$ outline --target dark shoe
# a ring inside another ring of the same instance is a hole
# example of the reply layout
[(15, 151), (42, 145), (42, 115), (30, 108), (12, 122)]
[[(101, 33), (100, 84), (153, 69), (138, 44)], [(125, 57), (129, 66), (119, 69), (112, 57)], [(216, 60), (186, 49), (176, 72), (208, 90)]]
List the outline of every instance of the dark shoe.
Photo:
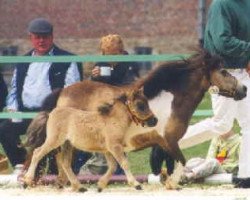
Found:
[(235, 186), (235, 188), (250, 188), (250, 178), (241, 178), (233, 177), (233, 180), (232, 181)]

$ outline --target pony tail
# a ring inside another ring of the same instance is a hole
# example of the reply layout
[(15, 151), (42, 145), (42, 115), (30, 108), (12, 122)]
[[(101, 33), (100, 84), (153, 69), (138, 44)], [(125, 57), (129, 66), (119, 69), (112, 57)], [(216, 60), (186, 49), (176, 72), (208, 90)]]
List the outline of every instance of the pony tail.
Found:
[(49, 114), (48, 112), (44, 111), (40, 112), (39, 112), (34, 119), (33, 119), (26, 132), (27, 137), (23, 143), (21, 143), (20, 147), (25, 147), (29, 149), (28, 152), (31, 151), (31, 152), (36, 148), (42, 145), (44, 142), (46, 138), (46, 126)]
[(56, 89), (52, 91), (52, 93), (47, 96), (44, 100), (41, 107), (41, 110), (44, 111), (50, 112), (51, 111), (56, 107), (57, 101), (62, 90), (63, 89)]

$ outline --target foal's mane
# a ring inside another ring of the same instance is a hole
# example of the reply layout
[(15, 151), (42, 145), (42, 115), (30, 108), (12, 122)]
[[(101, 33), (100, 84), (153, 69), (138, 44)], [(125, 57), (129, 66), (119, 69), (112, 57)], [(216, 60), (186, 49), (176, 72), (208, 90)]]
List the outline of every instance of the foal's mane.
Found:
[[(160, 65), (150, 72), (148, 76), (144, 80), (140, 80), (140, 85), (143, 86), (144, 94), (146, 97), (150, 99), (158, 95), (162, 90), (169, 91), (184, 91), (188, 87), (188, 83), (192, 80), (190, 78), (191, 74), (198, 72), (198, 70), (201, 72), (200, 75), (206, 75), (209, 79), (209, 73), (210, 71), (221, 67), (220, 62), (221, 64), (221, 58), (217, 56), (213, 56), (204, 49), (200, 49), (195, 54), (190, 57), (186, 59), (182, 57), (180, 60), (167, 62)], [(198, 82), (198, 76), (197, 79)]]

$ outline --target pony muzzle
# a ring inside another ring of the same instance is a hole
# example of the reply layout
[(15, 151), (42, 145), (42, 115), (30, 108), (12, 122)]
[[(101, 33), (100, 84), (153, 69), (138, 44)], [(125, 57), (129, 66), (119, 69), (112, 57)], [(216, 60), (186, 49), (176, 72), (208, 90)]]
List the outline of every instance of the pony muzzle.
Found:
[(245, 85), (241, 85), (237, 87), (236, 92), (235, 90), (234, 100), (241, 100), (247, 96), (247, 87)]
[(153, 127), (157, 125), (158, 121), (158, 119), (154, 116), (152, 116), (145, 121), (146, 126), (151, 127)]

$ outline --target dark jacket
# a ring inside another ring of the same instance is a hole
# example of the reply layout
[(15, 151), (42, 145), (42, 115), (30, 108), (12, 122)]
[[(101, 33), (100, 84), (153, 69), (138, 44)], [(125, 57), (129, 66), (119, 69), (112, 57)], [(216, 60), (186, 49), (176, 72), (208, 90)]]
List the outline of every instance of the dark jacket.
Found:
[[(66, 73), (71, 63), (69, 62), (67, 63), (52, 63), (52, 64), (49, 70), (49, 80), (51, 88), (51, 90), (53, 90), (57, 88), (63, 88), (65, 84), (65, 81)], [(25, 79), (30, 63), (20, 63), (16, 65), (16, 77), (17, 95), (17, 99), (20, 111), (24, 111), (27, 109), (23, 107), (22, 96), (23, 87)], [(53, 53), (55, 56), (60, 55), (74, 55), (62, 49), (61, 49), (56, 46), (54, 46)], [(26, 56), (30, 56), (32, 54), (33, 50), (26, 54)], [(79, 73), (82, 74), (80, 65), (78, 65)]]
[(7, 86), (5, 82), (1, 73), (0, 74), (0, 111), (2, 111), (6, 104), (6, 99), (8, 92)]
[[(100, 63), (96, 63), (95, 66), (107, 66), (111, 67), (112, 69), (111, 72), (111, 76), (105, 76), (91, 77), (92, 80), (107, 83), (109, 84), (118, 86), (127, 85), (133, 82), (133, 80), (134, 82), (136, 77), (139, 77), (138, 68), (138, 66), (136, 62), (117, 62), (112, 68), (111, 66), (111, 64), (107, 62), (98, 62)], [(124, 55), (127, 55), (127, 52), (124, 52)]]

